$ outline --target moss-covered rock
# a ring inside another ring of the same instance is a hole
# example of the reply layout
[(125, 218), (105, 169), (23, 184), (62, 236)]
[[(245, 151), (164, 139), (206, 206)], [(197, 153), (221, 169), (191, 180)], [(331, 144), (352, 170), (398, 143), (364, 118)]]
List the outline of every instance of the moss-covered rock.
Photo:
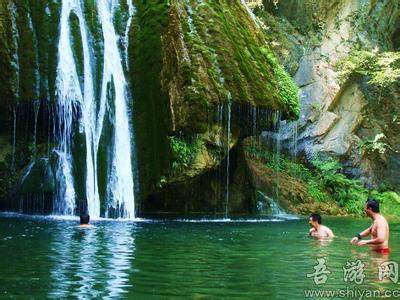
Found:
[[(116, 33), (120, 36), (118, 43), (121, 53), (128, 47), (128, 58), (121, 54), (128, 83), (132, 114), (140, 184), (138, 196), (144, 201), (154, 193), (166, 191), (174, 184), (187, 186), (224, 167), (231, 151), (243, 137), (258, 133), (276, 121), (273, 112), (278, 111), (281, 118), (294, 119), (299, 116), (298, 90), (291, 78), (277, 60), (260, 26), (256, 24), (243, 4), (238, 1), (151, 0), (147, 1), (134, 1), (135, 13), (128, 34), (126, 29), (131, 9), (127, 1), (120, 1), (114, 12), (113, 21)], [(41, 154), (49, 156), (55, 141), (53, 128), (59, 128), (56, 106), (56, 77), (58, 54), (58, 42), (61, 2), (51, 1), (13, 0), (0, 3), (0, 59), (2, 70), (0, 77), (0, 122), (6, 124), (0, 131), (7, 142), (7, 149), (12, 149), (13, 160), (20, 158), (24, 163), (14, 170), (16, 174), (29, 166), (28, 162), (37, 159), (37, 145), (47, 143), (47, 149)], [(84, 22), (73, 12), (69, 15), (70, 39), (78, 75), (83, 88), (84, 60), (81, 27), (85, 25), (89, 41), (95, 98), (99, 100), (104, 54), (103, 35), (95, 0), (83, 0), (81, 4)], [(80, 111), (75, 112), (73, 126), (72, 153), (76, 165), (72, 168), (77, 182), (76, 196), (84, 198), (85, 162), (86, 145), (78, 123)], [(98, 174), (101, 198), (106, 197), (106, 187), (109, 149), (107, 136), (113, 131), (112, 121), (105, 120), (100, 142)], [(39, 192), (45, 190), (44, 186), (33, 184), (20, 190), (33, 197), (35, 186)], [(237, 198), (234, 211), (247, 210)], [(11, 172), (11, 164), (6, 164), (7, 174)], [(201, 202), (192, 206), (201, 208)], [(125, 44), (129, 36), (129, 45)]]
[[(166, 2), (154, 1), (146, 2), (136, 1), (137, 10), (130, 36), (131, 43), (130, 74), (133, 83), (134, 107), (134, 118), (137, 143), (139, 168), (142, 196), (147, 197), (149, 192), (158, 188), (160, 181), (164, 182), (163, 186), (184, 178), (192, 178), (213, 168), (225, 158), (229, 126), (233, 146), (238, 138), (248, 135), (253, 125), (253, 120), (249, 117), (254, 108), (258, 108), (260, 119), (258, 131), (269, 126), (268, 119), (265, 112), (280, 110), (287, 118), (297, 118), (299, 113), (297, 87), (278, 62), (269, 46), (261, 29), (254, 21), (240, 2), (220, 1), (172, 1)], [(182, 138), (190, 145), (195, 139), (199, 145), (198, 154), (189, 165), (177, 172), (175, 155), (170, 142), (172, 137)], [(219, 137), (211, 141), (217, 132)]]

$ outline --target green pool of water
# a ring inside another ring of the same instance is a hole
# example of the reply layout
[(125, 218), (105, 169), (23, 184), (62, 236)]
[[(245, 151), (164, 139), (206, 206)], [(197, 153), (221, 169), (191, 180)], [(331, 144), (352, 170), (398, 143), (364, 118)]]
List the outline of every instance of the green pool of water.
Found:
[[(306, 219), (279, 221), (257, 220), (223, 222), (151, 221), (142, 220), (137, 222), (102, 220), (93, 222), (95, 229), (77, 229), (78, 219), (67, 220), (51, 218), (0, 215), (0, 297), (69, 298), (190, 299), (304, 299), (307, 291), (333, 290), (337, 293), (371, 291), (392, 291), (398, 287), (389, 277), (379, 281), (378, 266), (385, 261), (400, 262), (400, 252), (397, 246), (400, 240), (400, 224), (391, 224), (391, 255), (387, 257), (371, 253), (368, 247), (356, 247), (349, 244), (350, 238), (370, 223), (369, 219), (337, 218), (324, 218), (324, 223), (333, 229), (337, 237), (331, 242), (321, 242), (307, 237), (308, 224)], [(358, 281), (364, 275), (363, 282), (359, 284), (349, 277), (345, 281), (343, 269), (358, 261), (365, 265), (356, 272)], [(325, 259), (326, 283), (315, 284), (316, 277), (312, 275), (320, 258)]]

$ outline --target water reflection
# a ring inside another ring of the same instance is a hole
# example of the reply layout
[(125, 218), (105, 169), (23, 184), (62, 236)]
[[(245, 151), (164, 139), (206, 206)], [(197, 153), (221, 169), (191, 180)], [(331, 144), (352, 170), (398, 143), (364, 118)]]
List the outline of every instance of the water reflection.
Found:
[(122, 227), (124, 227), (117, 234), (111, 233), (107, 240), (107, 251), (111, 254), (108, 260), (108, 271), (107, 289), (111, 298), (116, 298), (126, 292), (132, 285), (128, 284), (129, 278), (129, 271), (132, 267), (133, 263), (135, 248), (134, 229), (134, 225), (125, 223)]
[(105, 224), (101, 224), (94, 228), (88, 229), (84, 229), (73, 226), (64, 229), (61, 223), (58, 229), (51, 244), (51, 253), (50, 258), (53, 263), (53, 268), (51, 272), (52, 288), (48, 295), (52, 298), (68, 297), (81, 298), (121, 298), (123, 294), (127, 292), (132, 285), (128, 283), (130, 270), (132, 270), (135, 250), (135, 235), (136, 225), (129, 223), (116, 221)]

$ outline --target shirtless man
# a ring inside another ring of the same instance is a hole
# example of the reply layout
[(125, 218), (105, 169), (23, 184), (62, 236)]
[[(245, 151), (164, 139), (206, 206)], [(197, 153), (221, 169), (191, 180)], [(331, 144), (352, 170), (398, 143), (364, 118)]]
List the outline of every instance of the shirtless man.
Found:
[[(366, 202), (364, 210), (368, 217), (369, 217), (373, 220), (373, 224), (368, 228), (355, 236), (355, 237), (351, 239), (351, 243), (355, 245), (361, 246), (369, 244), (371, 245), (371, 250), (375, 251), (382, 254), (387, 254), (391, 251), (388, 244), (389, 240), (389, 226), (386, 220), (379, 212), (379, 202), (373, 198), (369, 198)], [(370, 235), (372, 238), (368, 240), (360, 240), (364, 237)]]
[(311, 227), (309, 234), (310, 236), (318, 238), (330, 238), (334, 237), (332, 230), (327, 227), (323, 225), (321, 225), (321, 220), (322, 222), (321, 216), (318, 214), (312, 213), (309, 218), (309, 223)]

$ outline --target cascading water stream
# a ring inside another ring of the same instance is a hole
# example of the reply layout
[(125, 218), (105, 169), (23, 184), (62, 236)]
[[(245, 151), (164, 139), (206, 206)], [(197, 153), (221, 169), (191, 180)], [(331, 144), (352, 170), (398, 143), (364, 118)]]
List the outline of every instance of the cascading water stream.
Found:
[[(131, 158), (131, 138), (128, 109), (128, 100), (127, 85), (124, 75), (121, 55), (118, 46), (119, 38), (114, 29), (113, 16), (118, 2), (110, 0), (100, 0), (96, 3), (103, 34), (104, 56), (102, 78), (98, 108), (95, 96), (92, 71), (96, 66), (92, 66), (91, 51), (89, 44), (89, 39), (81, 4), (79, 0), (63, 0), (62, 5), (58, 51), (57, 82), (57, 93), (58, 99), (57, 116), (59, 120), (57, 153), (59, 157), (57, 176), (59, 183), (56, 204), (56, 213), (65, 214), (74, 214), (76, 197), (73, 176), (72, 137), (75, 130), (74, 124), (79, 116), (79, 132), (84, 134), (86, 149), (86, 170), (85, 191), (87, 203), (87, 210), (92, 218), (100, 218), (100, 202), (98, 182), (98, 153), (103, 127), (103, 122), (106, 115), (114, 127), (111, 139), (111, 151), (109, 159), (110, 163), (107, 175), (107, 196), (105, 208), (106, 218), (113, 210), (112, 217), (134, 218), (134, 207), (133, 180)], [(71, 45), (71, 28), (69, 22), (69, 18), (71, 14), (75, 15), (79, 22), (80, 35), (83, 55), (83, 85), (80, 84), (77, 68)], [(130, 0), (130, 14), (133, 12)]]
[[(134, 218), (134, 204), (133, 181), (131, 157), (131, 137), (128, 110), (128, 102), (127, 85), (124, 74), (120, 53), (118, 47), (118, 37), (115, 31), (112, 20), (112, 14), (115, 8), (115, 4), (104, 0), (98, 2), (98, 9), (103, 30), (104, 42), (104, 65), (100, 104), (106, 102), (108, 93), (107, 86), (112, 83), (114, 84), (114, 100), (115, 114), (114, 125), (115, 129), (114, 134), (113, 156), (107, 189), (108, 199), (108, 205), (106, 209), (106, 216), (108, 216), (111, 208), (117, 210), (119, 217), (128, 218)], [(101, 135), (97, 134), (97, 145)], [(100, 119), (104, 116), (101, 110)]]
[(133, 5), (132, 0), (127, 0), (128, 10), (128, 19), (125, 31), (123, 40), (125, 61), (125, 67), (128, 71), (129, 67), (128, 49), (129, 43), (129, 31), (132, 20), (133, 15), (135, 14), (135, 8)]
[[(90, 147), (93, 144), (88, 142), (91, 132), (88, 132), (87, 123), (90, 101), (93, 101), (93, 84), (89, 62), (88, 43), (81, 6), (78, 0), (64, 0), (62, 3), (60, 27), (60, 37), (58, 47), (57, 88), (58, 103), (57, 110), (57, 114), (59, 121), (58, 147), (56, 152), (59, 156), (59, 162), (57, 172), (57, 176), (59, 184), (56, 202), (56, 212), (62, 214), (73, 215), (75, 210), (75, 194), (74, 181), (72, 175), (72, 166), (71, 141), (73, 130), (73, 125), (74, 117), (80, 107), (82, 112), (81, 129), (85, 131), (86, 139), (86, 145)], [(79, 21), (82, 41), (84, 64), (84, 88), (82, 92), (80, 85), (70, 39), (71, 33), (69, 22), (69, 17), (71, 13), (75, 14)], [(88, 162), (93, 151), (87, 151), (86, 163), (88, 168), (86, 176), (87, 180), (86, 192), (89, 214), (93, 217), (98, 217), (100, 214), (100, 207), (96, 208), (89, 204), (97, 202), (98, 198), (89, 190), (94, 190), (91, 183), (87, 183), (93, 181), (93, 172), (89, 166), (93, 166), (92, 161)]]

